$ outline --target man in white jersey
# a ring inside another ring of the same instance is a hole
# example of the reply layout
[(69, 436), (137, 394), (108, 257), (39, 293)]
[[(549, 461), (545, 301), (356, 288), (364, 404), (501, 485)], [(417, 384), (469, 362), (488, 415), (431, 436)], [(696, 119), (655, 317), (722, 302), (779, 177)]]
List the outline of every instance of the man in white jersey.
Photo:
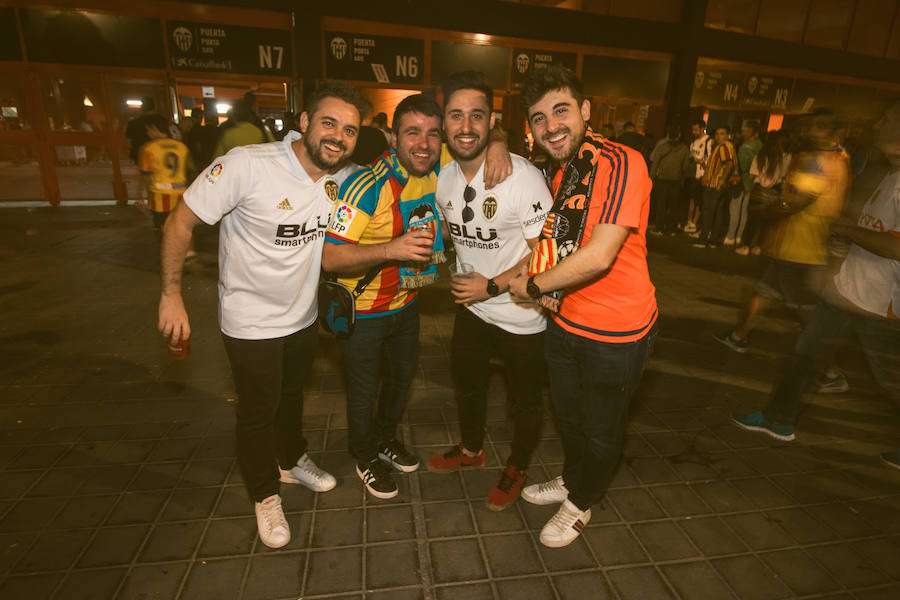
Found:
[(219, 281), (220, 325), (238, 396), (236, 431), (237, 460), (249, 497), (254, 501), (260, 538), (267, 547), (279, 548), (290, 542), (290, 531), (281, 506), (279, 482), (301, 484), (315, 491), (328, 491), (336, 485), (334, 477), (318, 468), (306, 454), (307, 443), (301, 432), (303, 383), (309, 374), (317, 342), (317, 292), (324, 235), (340, 183), (358, 167), (349, 163), (361, 122), (368, 105), (355, 88), (342, 82), (330, 82), (316, 89), (299, 121), (303, 137), (292, 131), (280, 142), (238, 147), (218, 159), (194, 181), (166, 223), (162, 247), (162, 292), (159, 308), (159, 331), (174, 344), (190, 337), (190, 328), (180, 289), (183, 262), (193, 228), (201, 222), (213, 224), (221, 220), (219, 247)]
[[(855, 224), (839, 222), (832, 225), (833, 232), (848, 239), (852, 244), (840, 270), (823, 292), (822, 299), (813, 311), (795, 347), (788, 372), (777, 386), (765, 410), (733, 416), (734, 423), (745, 429), (762, 432), (782, 441), (794, 440), (794, 426), (801, 408), (801, 399), (826, 358), (831, 356), (849, 332), (856, 334), (876, 381), (896, 404), (900, 405), (900, 353), (897, 349), (900, 338), (900, 206), (900, 102), (893, 105), (875, 127), (875, 145), (885, 154), (892, 168), (863, 207)], [(900, 469), (900, 450), (882, 453), (883, 462)]]
[(514, 431), (510, 457), (499, 481), (486, 499), (487, 508), (500, 512), (515, 502), (526, 479), (531, 456), (538, 442), (542, 421), (543, 335), (547, 323), (538, 305), (514, 303), (508, 292), (508, 282), (519, 273), (539, 235), (552, 202), (543, 174), (522, 157), (512, 155), (513, 174), (499, 185), (486, 191), (482, 179), (489, 133), (492, 123), (493, 89), (482, 72), (469, 71), (453, 74), (443, 83), (444, 109), (444, 129), (449, 150), (455, 160), (439, 174), (436, 199), (455, 245), (458, 261), (473, 266), (475, 273), (468, 278), (451, 278), (451, 291), (457, 306), (451, 348), (451, 368), (456, 388), (462, 441), (455, 447), (428, 460), (429, 471), (443, 473), (482, 467), (485, 461), (483, 448), (486, 416), (486, 400), (491, 356), (503, 358), (510, 397), (514, 408)]

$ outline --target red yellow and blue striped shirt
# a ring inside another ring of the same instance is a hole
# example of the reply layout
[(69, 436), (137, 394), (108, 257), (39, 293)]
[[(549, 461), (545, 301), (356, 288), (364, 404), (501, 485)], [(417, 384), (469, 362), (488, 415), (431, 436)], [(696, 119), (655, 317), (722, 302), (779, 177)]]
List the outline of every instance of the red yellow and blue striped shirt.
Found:
[[(339, 197), (324, 242), (334, 244), (359, 244), (366, 245), (386, 243), (404, 233), (404, 224), (400, 209), (400, 201), (435, 193), (440, 165), (445, 165), (453, 159), (444, 147), (439, 165), (424, 177), (411, 177), (399, 163), (394, 149), (389, 150), (370, 167), (364, 167), (346, 179), (339, 192)], [(415, 300), (416, 290), (400, 288), (399, 266), (393, 264), (382, 269), (356, 300), (357, 318), (377, 317), (402, 310)], [(339, 275), (338, 281), (352, 290), (366, 272)]]

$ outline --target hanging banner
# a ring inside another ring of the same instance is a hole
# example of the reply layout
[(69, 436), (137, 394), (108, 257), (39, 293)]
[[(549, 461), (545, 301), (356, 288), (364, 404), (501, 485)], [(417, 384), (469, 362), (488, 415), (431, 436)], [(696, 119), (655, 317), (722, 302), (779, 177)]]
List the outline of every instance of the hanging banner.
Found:
[(513, 89), (522, 89), (527, 78), (534, 70), (541, 69), (554, 64), (566, 67), (574, 71), (577, 65), (577, 53), (551, 52), (540, 50), (518, 48), (514, 50), (511, 71), (511, 81)]
[(786, 111), (793, 85), (793, 79), (768, 75), (749, 73), (745, 81), (744, 92), (741, 98), (741, 107), (758, 108), (780, 111)]
[(424, 84), (424, 40), (326, 31), (325, 38), (326, 74), (328, 78), (386, 83)]
[(167, 31), (171, 68), (177, 70), (266, 75), (292, 76), (291, 32), (286, 30), (175, 21), (167, 21)]
[(692, 106), (739, 106), (744, 92), (746, 73), (702, 66), (698, 66), (695, 76), (694, 87), (691, 103)]

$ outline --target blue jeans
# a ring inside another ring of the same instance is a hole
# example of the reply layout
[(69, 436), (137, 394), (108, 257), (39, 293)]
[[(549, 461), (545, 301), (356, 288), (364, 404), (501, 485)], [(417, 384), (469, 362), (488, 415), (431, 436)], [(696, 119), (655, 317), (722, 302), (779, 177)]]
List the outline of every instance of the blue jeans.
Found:
[[(418, 306), (414, 303), (400, 311), (389, 315), (357, 320), (353, 334), (340, 342), (347, 383), (347, 409), (349, 433), (349, 451), (361, 464), (377, 458), (378, 445), (396, 438), (396, 429), (402, 416), (409, 388), (416, 371), (419, 329)], [(379, 395), (379, 379), (381, 384)]]
[(796, 423), (802, 406), (801, 400), (814, 379), (823, 369), (827, 360), (851, 332), (856, 334), (875, 379), (893, 401), (900, 406), (900, 353), (897, 348), (900, 337), (900, 321), (863, 315), (846, 311), (822, 300), (811, 313), (807, 323), (797, 342), (786, 373), (777, 386), (764, 413), (766, 419), (775, 423), (792, 425)]
[(604, 494), (620, 460), (630, 401), (638, 385), (657, 334), (656, 324), (641, 340), (625, 343), (609, 343), (593, 340), (567, 332), (551, 320), (546, 333), (545, 348), (552, 397), (561, 432), (564, 455), (563, 480), (569, 492), (569, 500), (582, 510), (586, 510)]

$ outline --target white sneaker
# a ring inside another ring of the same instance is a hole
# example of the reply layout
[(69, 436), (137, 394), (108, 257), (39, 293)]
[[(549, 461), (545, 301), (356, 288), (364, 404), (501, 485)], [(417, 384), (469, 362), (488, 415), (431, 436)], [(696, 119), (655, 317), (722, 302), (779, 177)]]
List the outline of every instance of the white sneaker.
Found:
[(736, 242), (734, 238), (726, 237), (723, 242), (723, 245), (727, 246), (731, 246), (735, 245)]
[(522, 489), (521, 497), (528, 502), (534, 504), (543, 505), (561, 503), (567, 499), (568, 495), (568, 491), (563, 482), (563, 478), (560, 476), (551, 480), (538, 484), (529, 485)]
[(280, 548), (289, 543), (291, 538), (289, 526), (282, 510), (281, 499), (279, 495), (273, 495), (260, 502), (255, 502), (255, 509), (259, 536), (263, 544), (271, 548)]
[(318, 492), (324, 492), (333, 489), (336, 485), (336, 481), (335, 477), (321, 469), (309, 458), (308, 454), (304, 454), (298, 461), (296, 466), (289, 470), (279, 469), (281, 482), (291, 484), (301, 484), (313, 491)]
[(554, 548), (567, 546), (578, 537), (591, 518), (591, 510), (582, 511), (569, 501), (565, 500), (557, 512), (545, 525), (540, 534), (540, 542), (545, 546)]

